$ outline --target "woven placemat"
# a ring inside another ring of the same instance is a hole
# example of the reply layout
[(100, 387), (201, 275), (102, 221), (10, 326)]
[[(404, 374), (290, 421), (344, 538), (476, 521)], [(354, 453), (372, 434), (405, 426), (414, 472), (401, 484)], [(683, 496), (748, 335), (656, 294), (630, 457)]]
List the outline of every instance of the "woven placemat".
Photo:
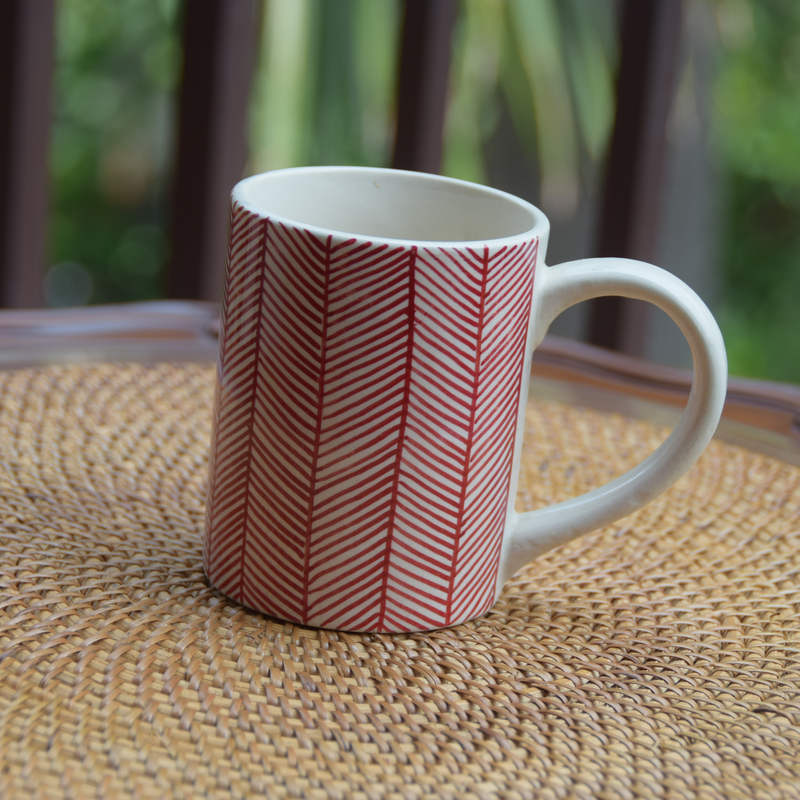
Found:
[[(637, 514), (541, 558), (510, 581), (500, 602), (484, 618), (449, 630), (419, 635), (346, 635), (293, 626), (250, 612), (210, 588), (202, 573), (200, 537), (214, 372), (204, 365), (115, 366), (95, 364), (0, 373), (0, 797), (155, 798), (282, 796), (316, 798), (506, 797), (510, 798), (799, 797), (800, 786), (800, 469), (717, 442), (672, 490)], [(520, 504), (530, 508), (560, 500), (607, 481), (641, 459), (663, 439), (665, 430), (609, 415), (544, 402), (530, 408)]]

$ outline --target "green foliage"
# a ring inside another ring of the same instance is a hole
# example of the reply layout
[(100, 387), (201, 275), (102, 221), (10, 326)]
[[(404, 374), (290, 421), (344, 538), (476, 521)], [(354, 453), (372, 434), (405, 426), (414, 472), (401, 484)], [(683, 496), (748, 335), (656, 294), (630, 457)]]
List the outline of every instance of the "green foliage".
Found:
[[(447, 115), (443, 173), (478, 182), (485, 182), (484, 147), (494, 131), (502, 94), (510, 106), (521, 139), (541, 165), (543, 202), (552, 213), (570, 212), (579, 198), (581, 153), (596, 161), (603, 156), (613, 120), (613, 75), (616, 47), (613, 5), (570, 0), (462, 0), (455, 34), (450, 99)], [(398, 0), (266, 0), (260, 62), (251, 112), (251, 172), (305, 164), (389, 164), (394, 127), (393, 113), (401, 6)]]
[(715, 88), (715, 130), (717, 146), (728, 168), (741, 174), (782, 184), (800, 181), (800, 4), (793, 0), (760, 0), (756, 3), (745, 0), (719, 0), (717, 12), (718, 26), (723, 45), (721, 65)]
[(719, 314), (729, 353), (731, 373), (800, 382), (800, 328), (797, 310), (800, 306), (800, 5), (794, 0), (721, 0), (717, 5), (717, 23), (723, 47), (715, 92), (714, 134), (725, 181), (725, 206), (722, 255), (723, 299)]
[(723, 277), (723, 302), (718, 314), (728, 350), (731, 373), (800, 383), (800, 207), (800, 187), (789, 184), (777, 184), (733, 172), (727, 177), (726, 224), (722, 255)]
[[(171, 157), (175, 89), (181, 60), (178, 33), (179, 0), (58, 0), (56, 98), (52, 145), (53, 201), (50, 238), (51, 264), (44, 289), (54, 305), (146, 299), (161, 296), (165, 257), (165, 192)], [(721, 255), (722, 297), (718, 310), (734, 373), (800, 382), (800, 23), (798, 0), (692, 0), (713, 3), (721, 46), (714, 93), (713, 144), (725, 188)], [(443, 172), (483, 183), (486, 179), (484, 152), (505, 106), (523, 147), (538, 166), (542, 203), (550, 214), (571, 213), (583, 188), (582, 169), (603, 159), (613, 120), (613, 85), (617, 53), (614, 4), (595, 0), (462, 0), (455, 36)], [(260, 64), (255, 79), (250, 125), (250, 172), (313, 163), (389, 164), (394, 130), (394, 100), (401, 5), (399, 0), (265, 0)]]
[(251, 155), (250, 172), (312, 164), (357, 164), (385, 166), (389, 163), (393, 133), (393, 107), (400, 7), (398, 0), (266, 0), (259, 67), (251, 106), (250, 143)]
[(520, 142), (539, 166), (541, 205), (551, 216), (571, 216), (580, 200), (582, 154), (594, 163), (603, 158), (614, 118), (613, 76), (616, 48), (613, 6), (608, 3), (592, 3), (576, 0), (463, 0), (456, 41), (452, 79), (454, 89), (448, 119), (445, 145), (445, 175), (484, 182), (483, 148), (496, 127), (499, 103), (507, 103)]
[(498, 116), (497, 92), (501, 51), (504, 33), (502, 0), (465, 0), (455, 33), (451, 82), (453, 89), (447, 114), (443, 167), (444, 175), (485, 184), (486, 177), (483, 159), (483, 145), (495, 129)]
[(50, 305), (136, 300), (159, 297), (165, 253), (164, 224), (165, 179), (171, 155), (172, 95), (177, 81), (180, 52), (176, 29), (177, 0), (59, 0), (57, 7), (57, 43), (55, 89), (55, 118), (52, 132), (51, 159), (53, 186), (50, 238), (50, 261), (56, 266), (45, 278), (45, 291)]

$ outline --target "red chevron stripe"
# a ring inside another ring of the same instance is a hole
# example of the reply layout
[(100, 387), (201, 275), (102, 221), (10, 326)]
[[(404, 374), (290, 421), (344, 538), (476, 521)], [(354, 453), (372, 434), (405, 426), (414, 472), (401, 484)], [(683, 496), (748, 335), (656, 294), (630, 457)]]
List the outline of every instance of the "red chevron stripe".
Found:
[[(321, 367), (318, 383), (317, 404), (317, 413), (315, 424), (312, 466), (310, 482), (310, 490), (312, 498), (309, 504), (305, 535), (304, 567), (303, 572), (307, 576), (309, 572), (309, 562), (311, 554), (311, 541), (314, 519), (315, 508), (313, 498), (319, 464), (319, 454), (324, 408), (327, 336), (328, 318), (328, 310), (327, 306), (330, 280), (331, 252), (332, 236), (328, 236), (326, 241), (323, 303), (320, 343), (321, 351), (319, 356)], [(304, 583), (302, 614), (303, 621), (307, 621), (309, 604), (308, 600), (309, 586), (307, 579)]]
[[(499, 536), (502, 532), (516, 422), (516, 411), (522, 362), (530, 308), (530, 292), (532, 288), (532, 264), (529, 258), (530, 268), (525, 282), (518, 279), (514, 283), (515, 288), (527, 283), (528, 304), (516, 327), (524, 328), (525, 336), (509, 341), (509, 335), (497, 336), (493, 346), (506, 347), (512, 342), (517, 345), (516, 352), (504, 357), (489, 358), (483, 362), (484, 374), (479, 384), (480, 388), (475, 396), (475, 403), (479, 406), (483, 400), (499, 399), (511, 407), (504, 413), (492, 412), (482, 417), (478, 412), (471, 420), (473, 438), (479, 439), (484, 434), (496, 434), (486, 442), (478, 441), (471, 445), (475, 457), (490, 461), (501, 454), (508, 457), (508, 473), (491, 469), (487, 473), (495, 477), (479, 492), (472, 492), (469, 496), (470, 509), (463, 508), (468, 497), (462, 485), (462, 538), (465, 532), (463, 528), (474, 523), (476, 517), (480, 521), (488, 519), (492, 527), (501, 529), (497, 533), (494, 550), (499, 556)], [(425, 458), (427, 469), (433, 469), (438, 466), (442, 474), (452, 474), (448, 465), (439, 463), (442, 456), (441, 447), (438, 453), (435, 449), (440, 432), (442, 421), (441, 414), (436, 402), (443, 394), (451, 404), (462, 402), (465, 388), (464, 377), (452, 375), (453, 352), (452, 345), (443, 347), (443, 357), (434, 356), (427, 361), (440, 370), (448, 370), (451, 374), (437, 380), (426, 374), (420, 383), (437, 386), (438, 398), (426, 389), (422, 391), (431, 401), (421, 403), (420, 411), (425, 422), (417, 428), (416, 455)], [(464, 351), (457, 345), (463, 341), (459, 334), (470, 332), (464, 328), (470, 323), (470, 310), (475, 307), (475, 281), (470, 285), (471, 295), (468, 301), (448, 302), (448, 308), (458, 309), (454, 314), (456, 351), (461, 355)], [(430, 546), (430, 542), (426, 542), (426, 525), (430, 525), (430, 518), (426, 519), (426, 510), (430, 508), (430, 499), (426, 498), (423, 502), (411, 503), (409, 509), (417, 508), (417, 512), (410, 515), (413, 527), (419, 534), (410, 536), (410, 540), (421, 547)], [(507, 253), (490, 257), (485, 250), (486, 281), (484, 291), (494, 276), (489, 268), (495, 263), (502, 266), (521, 262), (525, 254), (512, 257)], [(486, 587), (479, 595), (485, 606), (493, 599), (493, 591), (490, 585), (492, 571), (496, 575), (496, 568), (478, 571), (475, 576)], [(463, 426), (468, 415), (460, 409), (448, 407), (447, 419), (452, 423)], [(486, 547), (477, 539), (473, 546), (462, 541), (462, 559), (466, 564), (470, 560), (474, 547)], [(453, 287), (453, 281), (442, 273), (441, 268), (446, 259), (437, 257), (435, 274), (447, 287)], [(427, 329), (420, 330), (421, 338), (432, 347), (436, 347), (436, 331), (429, 326), (430, 334)], [(451, 445), (471, 440), (469, 427), (466, 436), (455, 430), (450, 440)], [(456, 606), (455, 596), (451, 594), (449, 599), (451, 615), (445, 622), (453, 622), (452, 610), (461, 606)], [(494, 501), (493, 510), (482, 509), (481, 504), (487, 496)], [(455, 575), (460, 567), (456, 563), (449, 571), (455, 589)], [(413, 573), (416, 578), (422, 562), (413, 559)], [(439, 294), (453, 301), (453, 292), (446, 288)], [(487, 349), (493, 347), (490, 331), (484, 344)], [(477, 254), (473, 251), (467, 266), (475, 267), (474, 260)], [(514, 363), (520, 375), (510, 373), (508, 366)], [(490, 317), (488, 309), (484, 309), (484, 327)], [(499, 428), (511, 428), (508, 435), (500, 435)], [(473, 474), (480, 475), (482, 470), (476, 464), (473, 468)], [(447, 507), (437, 502), (435, 506), (446, 513)], [(466, 365), (460, 357), (456, 363), (463, 369)], [(512, 303), (511, 312), (518, 313), (517, 304)], [(441, 551), (443, 562), (447, 551), (446, 544)], [(456, 453), (451, 446), (445, 448), (445, 452)], [(508, 316), (510, 309), (504, 308), (503, 313)], [(422, 445), (420, 439), (428, 442), (429, 446)], [(502, 369), (498, 374), (497, 365)], [(483, 595), (490, 599), (484, 601)]]
[(414, 346), (415, 310), (415, 276), (417, 248), (413, 245), (410, 250), (408, 286), (408, 303), (404, 377), (402, 410), (400, 419), (399, 440), (394, 465), (387, 541), (382, 567), (382, 575), (379, 599), (380, 604), (377, 622), (377, 630), (384, 630), (387, 610), (387, 590), (392, 559), (392, 554), (398, 509), (398, 490), (401, 478), (403, 452), (405, 447)]
[(338, 240), (263, 221), (236, 205), (231, 209), (219, 385), (212, 444), (205, 563), (215, 585), (246, 603), (286, 618), (334, 627), (379, 630), (436, 628), (485, 611), (492, 603), (507, 502), (537, 246), (535, 242), (497, 249), (389, 247), (351, 239)]
[(471, 412), (467, 432), (466, 450), (464, 457), (464, 472), (461, 482), (461, 491), (457, 516), (457, 525), (454, 541), (452, 564), (448, 581), (448, 596), (445, 615), (445, 624), (449, 625), (452, 620), (452, 606), (454, 599), (453, 591), (459, 564), (459, 558), (464, 530), (464, 516), (468, 485), (468, 472), (470, 468), (476, 416), (478, 411), (477, 404), (480, 376), (480, 366), (482, 350), (484, 343), (482, 333), (489, 270), (488, 247), (484, 250), (484, 259), (481, 274), (480, 303), (478, 316), (480, 320), (476, 338), (477, 342), (470, 403)]
[[(336, 345), (330, 366), (338, 374), (338, 385), (328, 398), (336, 412), (327, 430), (329, 448), (350, 450), (358, 447), (366, 456), (347, 459), (343, 466), (338, 459), (328, 463), (327, 475), (332, 482), (362, 474), (330, 508), (336, 512), (320, 519), (315, 535), (314, 557), (329, 557), (329, 540), (336, 543), (338, 556), (348, 544), (351, 561), (369, 565), (369, 570), (357, 572), (339, 570), (331, 581), (331, 572), (319, 570), (312, 574), (315, 591), (314, 619), (319, 624), (331, 624), (330, 614), (339, 611), (350, 625), (359, 615), (375, 613), (375, 585), (380, 576), (388, 539), (386, 530), (391, 499), (391, 465), (396, 458), (400, 428), (397, 418), (403, 404), (396, 391), (402, 384), (402, 365), (397, 365), (397, 354), (402, 351), (407, 335), (407, 296), (397, 291), (397, 286), (408, 286), (409, 252), (382, 248), (378, 255), (362, 262), (368, 269), (354, 273), (350, 256), (334, 264), (332, 270), (337, 280), (335, 292), (337, 301), (332, 308), (332, 326), (338, 323)], [(342, 604), (342, 594), (355, 598), (351, 604)], [(365, 522), (355, 534), (353, 522)], [(364, 597), (373, 599), (362, 603)]]
[[(234, 207), (231, 214), (227, 265), (226, 269), (227, 277), (252, 274), (252, 259), (244, 259), (241, 271), (237, 269), (236, 256), (259, 248), (263, 234), (263, 224)], [(221, 570), (227, 572), (230, 566), (244, 551), (244, 542), (234, 536), (224, 539), (208, 539), (205, 551), (205, 559), (208, 566), (217, 561)], [(224, 386), (220, 383), (216, 393), (215, 410), (216, 423), (211, 453), (211, 464), (212, 474), (216, 474), (225, 454), (224, 427), (221, 423), (219, 412), (222, 404), (226, 402)], [(224, 320), (221, 347), (222, 358), (226, 358), (229, 353), (229, 338), (235, 336), (238, 320), (242, 312), (236, 308), (238, 297), (226, 292), (223, 307)], [(208, 520), (216, 518), (217, 514), (216, 506), (220, 503), (220, 498), (212, 491), (209, 498), (208, 511)], [(247, 489), (246, 485), (241, 485), (238, 492), (246, 494)], [(226, 552), (221, 552), (219, 547), (224, 542)], [(225, 585), (227, 590), (234, 591), (233, 587)], [(246, 483), (246, 474), (240, 484)], [(207, 530), (211, 526), (207, 523)]]

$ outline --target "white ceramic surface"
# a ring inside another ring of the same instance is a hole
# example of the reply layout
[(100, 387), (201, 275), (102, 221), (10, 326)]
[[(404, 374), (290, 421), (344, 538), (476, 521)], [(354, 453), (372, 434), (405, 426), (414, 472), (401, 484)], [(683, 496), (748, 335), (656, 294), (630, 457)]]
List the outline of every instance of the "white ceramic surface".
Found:
[[(619, 259), (596, 259), (549, 267), (543, 263), (550, 224), (538, 209), (503, 192), (431, 175), (364, 168), (328, 167), (279, 171), (244, 180), (233, 191), (204, 553), (206, 572), (216, 587), (248, 606), (298, 623), (349, 630), (401, 632), (455, 625), (490, 609), (508, 576), (540, 553), (629, 514), (662, 492), (691, 466), (709, 441), (719, 420), (726, 390), (726, 358), (721, 334), (708, 309), (687, 285), (655, 266)], [(514, 510), (531, 355), (554, 318), (570, 305), (603, 294), (647, 299), (665, 310), (683, 330), (694, 353), (695, 379), (688, 407), (668, 440), (638, 467), (604, 487), (559, 505), (521, 515)]]

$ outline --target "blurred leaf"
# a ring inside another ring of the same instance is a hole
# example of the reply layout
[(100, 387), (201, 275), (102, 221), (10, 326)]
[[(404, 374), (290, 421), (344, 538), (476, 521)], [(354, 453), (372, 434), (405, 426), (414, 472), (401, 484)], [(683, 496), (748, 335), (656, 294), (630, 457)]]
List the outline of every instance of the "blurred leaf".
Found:
[(481, 147), (493, 131), (497, 120), (496, 99), (500, 54), (503, 38), (503, 0), (464, 0), (455, 38), (453, 65), (451, 69), (454, 88), (447, 112), (443, 174), (480, 183), (485, 182), (486, 178)]
[(517, 44), (517, 38), (512, 31), (513, 23), (508, 14), (504, 14), (504, 34), (500, 65), (500, 81), (517, 137), (524, 152), (528, 154), (533, 163), (537, 161), (538, 139), (536, 120), (529, 82)]
[(593, 160), (597, 161), (603, 156), (610, 137), (614, 119), (615, 103), (614, 73), (608, 52), (616, 52), (616, 38), (613, 20), (601, 4), (581, 2), (581, 0), (562, 1), (559, 6), (564, 16), (565, 47), (571, 87), (583, 142)]
[[(164, 254), (159, 253), (156, 270), (148, 260), (148, 282), (123, 269), (114, 255), (129, 232), (143, 225), (162, 230), (164, 223), (164, 193), (168, 172), (172, 138), (173, 94), (178, 77), (180, 56), (176, 0), (58, 0), (57, 13), (54, 118), (51, 140), (51, 166), (53, 182), (50, 246), (51, 263), (67, 265), (50, 274), (48, 296), (55, 302), (106, 302), (144, 299), (159, 296)], [(83, 281), (81, 291), (69, 292), (64, 288), (71, 277)]]
[(541, 203), (544, 210), (554, 216), (569, 216), (578, 204), (578, 149), (566, 72), (561, 27), (554, 0), (509, 0), (509, 8), (518, 47), (530, 86), (536, 123), (539, 167), (542, 175)]
[(266, 0), (260, 64), (257, 71), (251, 109), (250, 142), (251, 155), (250, 172), (317, 163), (329, 164), (342, 163), (386, 165), (389, 156), (393, 131), (393, 109), (399, 12), (398, 0)]
[(144, 54), (144, 64), (149, 76), (157, 87), (163, 90), (171, 90), (175, 88), (179, 70), (180, 50), (177, 40), (173, 37), (168, 35), (162, 37), (148, 46)]
[(800, 65), (800, 5), (794, 0), (716, 0), (716, 21), (721, 47), (719, 69), (714, 89), (714, 142), (725, 181), (724, 225), (721, 258), (723, 294), (719, 315), (729, 352), (730, 371), (734, 374), (800, 382), (800, 327), (797, 310), (800, 306)]
[(389, 162), (393, 143), (395, 119), (394, 101), (400, 25), (400, 5), (398, 0), (356, 0), (354, 11), (355, 33), (354, 52), (361, 118), (361, 134), (362, 159), (365, 163), (377, 166), (386, 166)]
[(361, 105), (355, 73), (354, 42), (355, 0), (314, 0), (311, 31), (310, 62), (315, 68), (312, 73), (313, 79), (310, 84), (311, 98), (310, 130), (311, 138), (307, 162), (314, 164), (358, 164), (362, 162), (361, 133), (360, 125)]
[(308, 104), (308, 55), (310, 22), (310, 0), (267, 0), (263, 17), (261, 59), (255, 80), (254, 100), (252, 104), (250, 134), (252, 161), (251, 172), (257, 173), (273, 169), (305, 164), (306, 137), (304, 131), (307, 126)]
[(749, 176), (780, 182), (800, 181), (800, 79), (795, 72), (795, 59), (800, 59), (800, 4), (792, 0), (769, 0), (756, 4), (743, 0), (721, 0), (716, 11), (721, 41), (727, 45), (715, 87), (715, 139), (722, 155), (729, 167)]

